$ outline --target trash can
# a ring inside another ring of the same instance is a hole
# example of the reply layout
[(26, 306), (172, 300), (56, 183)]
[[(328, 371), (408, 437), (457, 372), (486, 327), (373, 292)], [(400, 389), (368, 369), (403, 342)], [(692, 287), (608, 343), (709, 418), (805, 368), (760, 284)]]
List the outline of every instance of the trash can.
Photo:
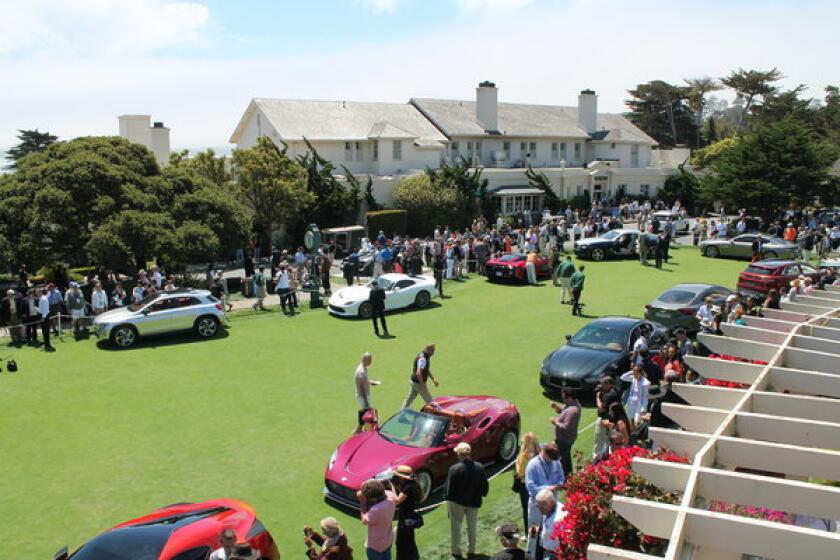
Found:
[(245, 297), (249, 298), (253, 297), (253, 277), (245, 277), (242, 282), (241, 289), (242, 293)]

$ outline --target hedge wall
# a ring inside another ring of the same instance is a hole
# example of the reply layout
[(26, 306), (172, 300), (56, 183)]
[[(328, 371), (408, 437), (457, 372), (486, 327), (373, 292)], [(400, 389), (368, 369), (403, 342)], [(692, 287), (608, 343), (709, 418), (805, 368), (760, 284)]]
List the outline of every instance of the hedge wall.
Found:
[(367, 229), (369, 237), (375, 238), (379, 231), (383, 231), (386, 235), (390, 236), (396, 233), (405, 234), (407, 229), (407, 210), (380, 210), (366, 213), (367, 221)]

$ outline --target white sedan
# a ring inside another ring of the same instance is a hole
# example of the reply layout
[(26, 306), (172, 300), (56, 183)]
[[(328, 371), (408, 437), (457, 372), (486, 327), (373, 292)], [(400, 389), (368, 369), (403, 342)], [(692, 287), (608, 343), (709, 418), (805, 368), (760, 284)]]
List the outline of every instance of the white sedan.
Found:
[(689, 220), (681, 213), (666, 210), (653, 212), (653, 216), (657, 217), (661, 223), (661, 228), (670, 218), (674, 225), (674, 230), (675, 234), (680, 233), (687, 233), (690, 227)]
[(398, 273), (385, 274), (365, 285), (351, 286), (340, 289), (330, 297), (328, 307), (329, 313), (340, 316), (369, 318), (373, 312), (369, 300), (371, 288), (375, 282), (385, 290), (385, 310), (401, 309), (413, 305), (419, 308), (426, 308), (436, 293), (434, 277), (420, 275), (414, 276)]

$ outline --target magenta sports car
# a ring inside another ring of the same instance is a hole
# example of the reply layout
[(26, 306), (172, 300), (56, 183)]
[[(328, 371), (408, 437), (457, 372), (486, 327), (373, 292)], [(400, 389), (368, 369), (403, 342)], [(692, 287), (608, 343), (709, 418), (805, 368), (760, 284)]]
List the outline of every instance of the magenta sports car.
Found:
[(423, 492), (424, 503), (432, 491), (444, 483), (449, 467), (457, 461), (453, 449), (458, 443), (465, 442), (471, 445), (474, 459), (486, 465), (498, 462), (506, 465), (514, 459), (518, 451), (518, 436), (520, 428), (520, 416), (516, 406), (502, 399), (486, 396), (458, 396), (453, 397), (438, 397), (418, 411), (411, 409), (402, 409), (385, 422), (369, 431), (352, 436), (340, 445), (333, 454), (325, 472), (325, 495), (332, 500), (346, 506), (358, 508), (356, 493), (364, 481), (375, 478), (389, 478), (389, 473), (398, 465), (408, 465), (414, 469)]

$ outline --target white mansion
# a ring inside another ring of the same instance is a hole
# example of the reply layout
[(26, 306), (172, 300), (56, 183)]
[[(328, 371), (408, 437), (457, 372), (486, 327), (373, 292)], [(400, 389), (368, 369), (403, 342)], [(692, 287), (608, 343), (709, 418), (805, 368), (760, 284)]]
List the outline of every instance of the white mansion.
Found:
[(341, 172), (343, 166), (359, 177), (373, 176), (375, 197), (381, 202), (390, 204), (393, 187), (404, 177), (462, 157), (481, 169), (503, 215), (542, 207), (542, 190), (529, 188), (525, 172), (529, 165), (548, 176), (558, 197), (566, 199), (587, 192), (595, 199), (608, 198), (621, 191), (633, 195), (654, 195), (688, 156), (688, 150), (656, 150), (656, 142), (623, 116), (597, 112), (597, 96), (593, 90), (581, 91), (577, 107), (499, 103), (496, 84), (484, 81), (477, 87), (475, 101), (412, 98), (407, 104), (368, 102), (287, 100), (253, 98), (230, 139), (239, 148), (251, 147), (261, 135), (287, 145), (290, 156), (306, 152), (304, 137)]

